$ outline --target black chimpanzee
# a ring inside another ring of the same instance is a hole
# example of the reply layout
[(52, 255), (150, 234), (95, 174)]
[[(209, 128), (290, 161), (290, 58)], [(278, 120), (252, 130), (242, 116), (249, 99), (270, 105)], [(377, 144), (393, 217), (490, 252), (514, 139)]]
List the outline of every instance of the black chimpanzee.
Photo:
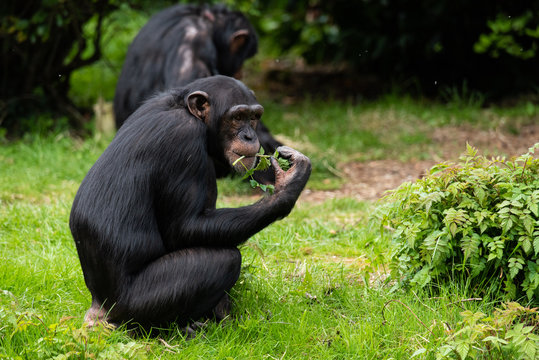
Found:
[[(221, 5), (208, 6), (188, 5), (176, 5), (155, 14), (140, 31), (129, 47), (116, 90), (114, 101), (115, 120), (117, 128), (148, 98), (157, 92), (171, 88), (185, 85), (196, 79), (218, 74), (232, 76), (238, 74), (245, 60), (255, 55), (258, 44), (257, 37), (254, 29), (246, 17), (240, 12), (232, 11)], [(267, 127), (260, 123), (257, 131), (259, 140), (266, 151), (272, 153), (281, 143), (274, 139)]]
[(70, 225), (80, 259), (85, 281), (92, 295), (92, 305), (84, 319), (91, 324), (105, 319), (113, 323), (134, 322), (148, 328), (174, 321), (183, 324), (201, 317), (212, 316), (228, 300), (227, 293), (237, 281), (240, 272), (241, 256), (237, 247), (269, 224), (288, 215), (310, 176), (311, 167), (309, 159), (297, 151), (285, 146), (279, 148), (280, 154), (291, 162), (290, 170), (282, 171), (275, 159), (271, 159), (275, 178), (275, 192), (251, 205), (237, 208), (216, 208), (217, 187), (214, 163), (226, 163), (240, 173), (245, 167), (235, 161), (244, 155), (243, 164), (247, 167), (253, 166), (260, 145), (255, 131), (263, 111), (250, 90), (240, 81), (224, 76), (215, 76), (197, 80), (184, 87), (169, 90), (145, 102), (118, 131), (115, 138), (90, 170), (79, 188), (72, 207)]

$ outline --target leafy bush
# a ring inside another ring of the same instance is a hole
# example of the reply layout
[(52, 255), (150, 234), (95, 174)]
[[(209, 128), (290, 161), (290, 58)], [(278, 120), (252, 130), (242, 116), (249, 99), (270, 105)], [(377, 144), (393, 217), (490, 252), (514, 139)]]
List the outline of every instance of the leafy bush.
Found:
[(399, 284), (408, 284), (415, 287), (423, 287), (450, 281), (458, 281), (465, 285), (472, 286), (475, 291), (499, 291), (507, 298), (516, 299), (525, 294), (530, 301), (538, 302), (539, 295), (539, 159), (534, 159), (533, 154), (539, 147), (539, 142), (525, 154), (512, 160), (500, 158), (490, 160), (477, 154), (476, 150), (470, 146), (458, 165), (441, 164), (433, 168), (428, 176), (413, 183), (405, 183), (385, 198), (388, 202), (383, 210), (382, 221), (383, 225), (392, 229), (392, 241), (391, 264), (392, 276), (399, 280)]
[[(152, 11), (140, 11), (126, 3), (121, 3), (118, 9), (114, 11), (103, 20), (103, 26), (101, 44), (101, 58), (92, 64), (75, 70), (70, 79), (70, 87), (69, 94), (70, 98), (78, 107), (91, 108), (97, 101), (100, 96), (107, 100), (113, 100), (117, 80), (129, 45), (140, 29), (144, 26)], [(85, 38), (90, 38), (97, 19), (93, 18), (84, 25)], [(85, 56), (89, 56), (93, 50), (93, 47), (86, 50)]]
[(514, 57), (524, 59), (530, 59), (535, 57), (537, 53), (537, 48), (539, 45), (539, 36), (538, 15), (529, 10), (521, 15), (513, 18), (505, 14), (498, 14), (495, 20), (491, 20), (487, 22), (489, 28), (491, 32), (487, 34), (481, 34), (478, 41), (474, 45), (474, 51), (478, 53), (484, 53), (488, 52), (492, 57), (497, 58), (504, 52)]
[(526, 308), (514, 302), (501, 305), (504, 309), (497, 309), (492, 316), (487, 317), (484, 313), (468, 311), (461, 312), (463, 319), (444, 341), (444, 345), (439, 348), (436, 359), (488, 359), (499, 358), (506, 359), (513, 358), (535, 360), (539, 354), (539, 337), (538, 332), (539, 314), (536, 308)]
[[(3, 43), (0, 53), (0, 69), (4, 73), (0, 85), (0, 125), (9, 130), (17, 130), (17, 119), (30, 113), (38, 113), (44, 110), (58, 111), (71, 117), (81, 123), (85, 122), (67, 97), (70, 75), (74, 70), (92, 63), (101, 57), (100, 47), (101, 33), (103, 18), (119, 5), (116, 0), (108, 0), (62, 1), (58, 0), (40, 1), (33, 0), (25, 2), (11, 0), (3, 2), (0, 20), (0, 37)], [(95, 21), (91, 36), (85, 37), (83, 30), (84, 24), (93, 18)], [(94, 49), (88, 54), (89, 47)]]

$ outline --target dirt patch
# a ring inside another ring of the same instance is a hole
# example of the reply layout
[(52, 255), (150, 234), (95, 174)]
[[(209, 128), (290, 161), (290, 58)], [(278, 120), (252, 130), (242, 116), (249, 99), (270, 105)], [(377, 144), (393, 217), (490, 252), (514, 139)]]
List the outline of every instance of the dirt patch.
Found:
[(533, 145), (539, 141), (539, 123), (521, 127), (516, 135), (495, 130), (482, 131), (466, 126), (459, 126), (438, 128), (430, 135), (432, 142), (432, 150), (427, 153), (435, 154), (431, 160), (402, 162), (394, 160), (381, 160), (365, 162), (355, 162), (338, 165), (338, 170), (344, 175), (345, 183), (340, 189), (328, 191), (313, 191), (308, 189), (304, 191), (301, 197), (302, 201), (322, 202), (329, 199), (340, 198), (353, 198), (359, 200), (377, 200), (388, 190), (396, 188), (405, 181), (413, 181), (425, 175), (434, 164), (446, 161), (456, 161), (461, 153), (465, 150), (467, 142), (479, 150), (481, 154), (488, 156), (499, 156), (503, 155), (509, 157), (523, 154)]
[(396, 188), (402, 183), (406, 181), (413, 181), (423, 176), (428, 168), (436, 163), (433, 161), (426, 161), (402, 162), (391, 160), (377, 160), (379, 161), (359, 162), (350, 163), (339, 166), (340, 170), (345, 177), (345, 183), (340, 189), (327, 191), (313, 191), (308, 189), (303, 192), (302, 196), (302, 200), (319, 202), (336, 198), (353, 198), (359, 200), (374, 200), (378, 199), (388, 190)]

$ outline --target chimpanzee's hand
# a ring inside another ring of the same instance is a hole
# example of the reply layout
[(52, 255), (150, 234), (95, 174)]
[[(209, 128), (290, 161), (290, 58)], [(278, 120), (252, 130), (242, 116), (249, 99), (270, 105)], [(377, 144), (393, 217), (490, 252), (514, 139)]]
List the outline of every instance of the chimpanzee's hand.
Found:
[(311, 171), (311, 163), (308, 157), (298, 151), (286, 146), (280, 146), (277, 150), (280, 156), (288, 160), (291, 166), (287, 171), (282, 170), (278, 164), (278, 162), (273, 156), (270, 160), (275, 172), (275, 192), (276, 194), (282, 191), (290, 191), (296, 193), (296, 198), (302, 190), (308, 181)]

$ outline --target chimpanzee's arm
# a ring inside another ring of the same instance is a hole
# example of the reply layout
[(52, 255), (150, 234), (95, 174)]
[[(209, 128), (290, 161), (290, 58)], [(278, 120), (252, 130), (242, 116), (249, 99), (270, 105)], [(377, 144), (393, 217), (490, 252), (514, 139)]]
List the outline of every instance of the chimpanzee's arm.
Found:
[[(203, 214), (172, 224), (170, 233), (175, 235), (177, 239), (169, 239), (172, 243), (176, 243), (181, 247), (214, 245), (223, 246), (236, 246), (244, 242), (250, 237), (275, 221), (287, 216), (293, 208), (310, 175), (311, 167), (309, 159), (302, 154), (289, 148), (281, 147), (280, 153), (284, 155), (288, 154), (292, 162), (291, 167), (286, 173), (279, 168), (276, 172), (276, 193), (264, 198), (252, 205), (236, 208), (206, 209)], [(274, 168), (278, 166), (274, 160)]]

